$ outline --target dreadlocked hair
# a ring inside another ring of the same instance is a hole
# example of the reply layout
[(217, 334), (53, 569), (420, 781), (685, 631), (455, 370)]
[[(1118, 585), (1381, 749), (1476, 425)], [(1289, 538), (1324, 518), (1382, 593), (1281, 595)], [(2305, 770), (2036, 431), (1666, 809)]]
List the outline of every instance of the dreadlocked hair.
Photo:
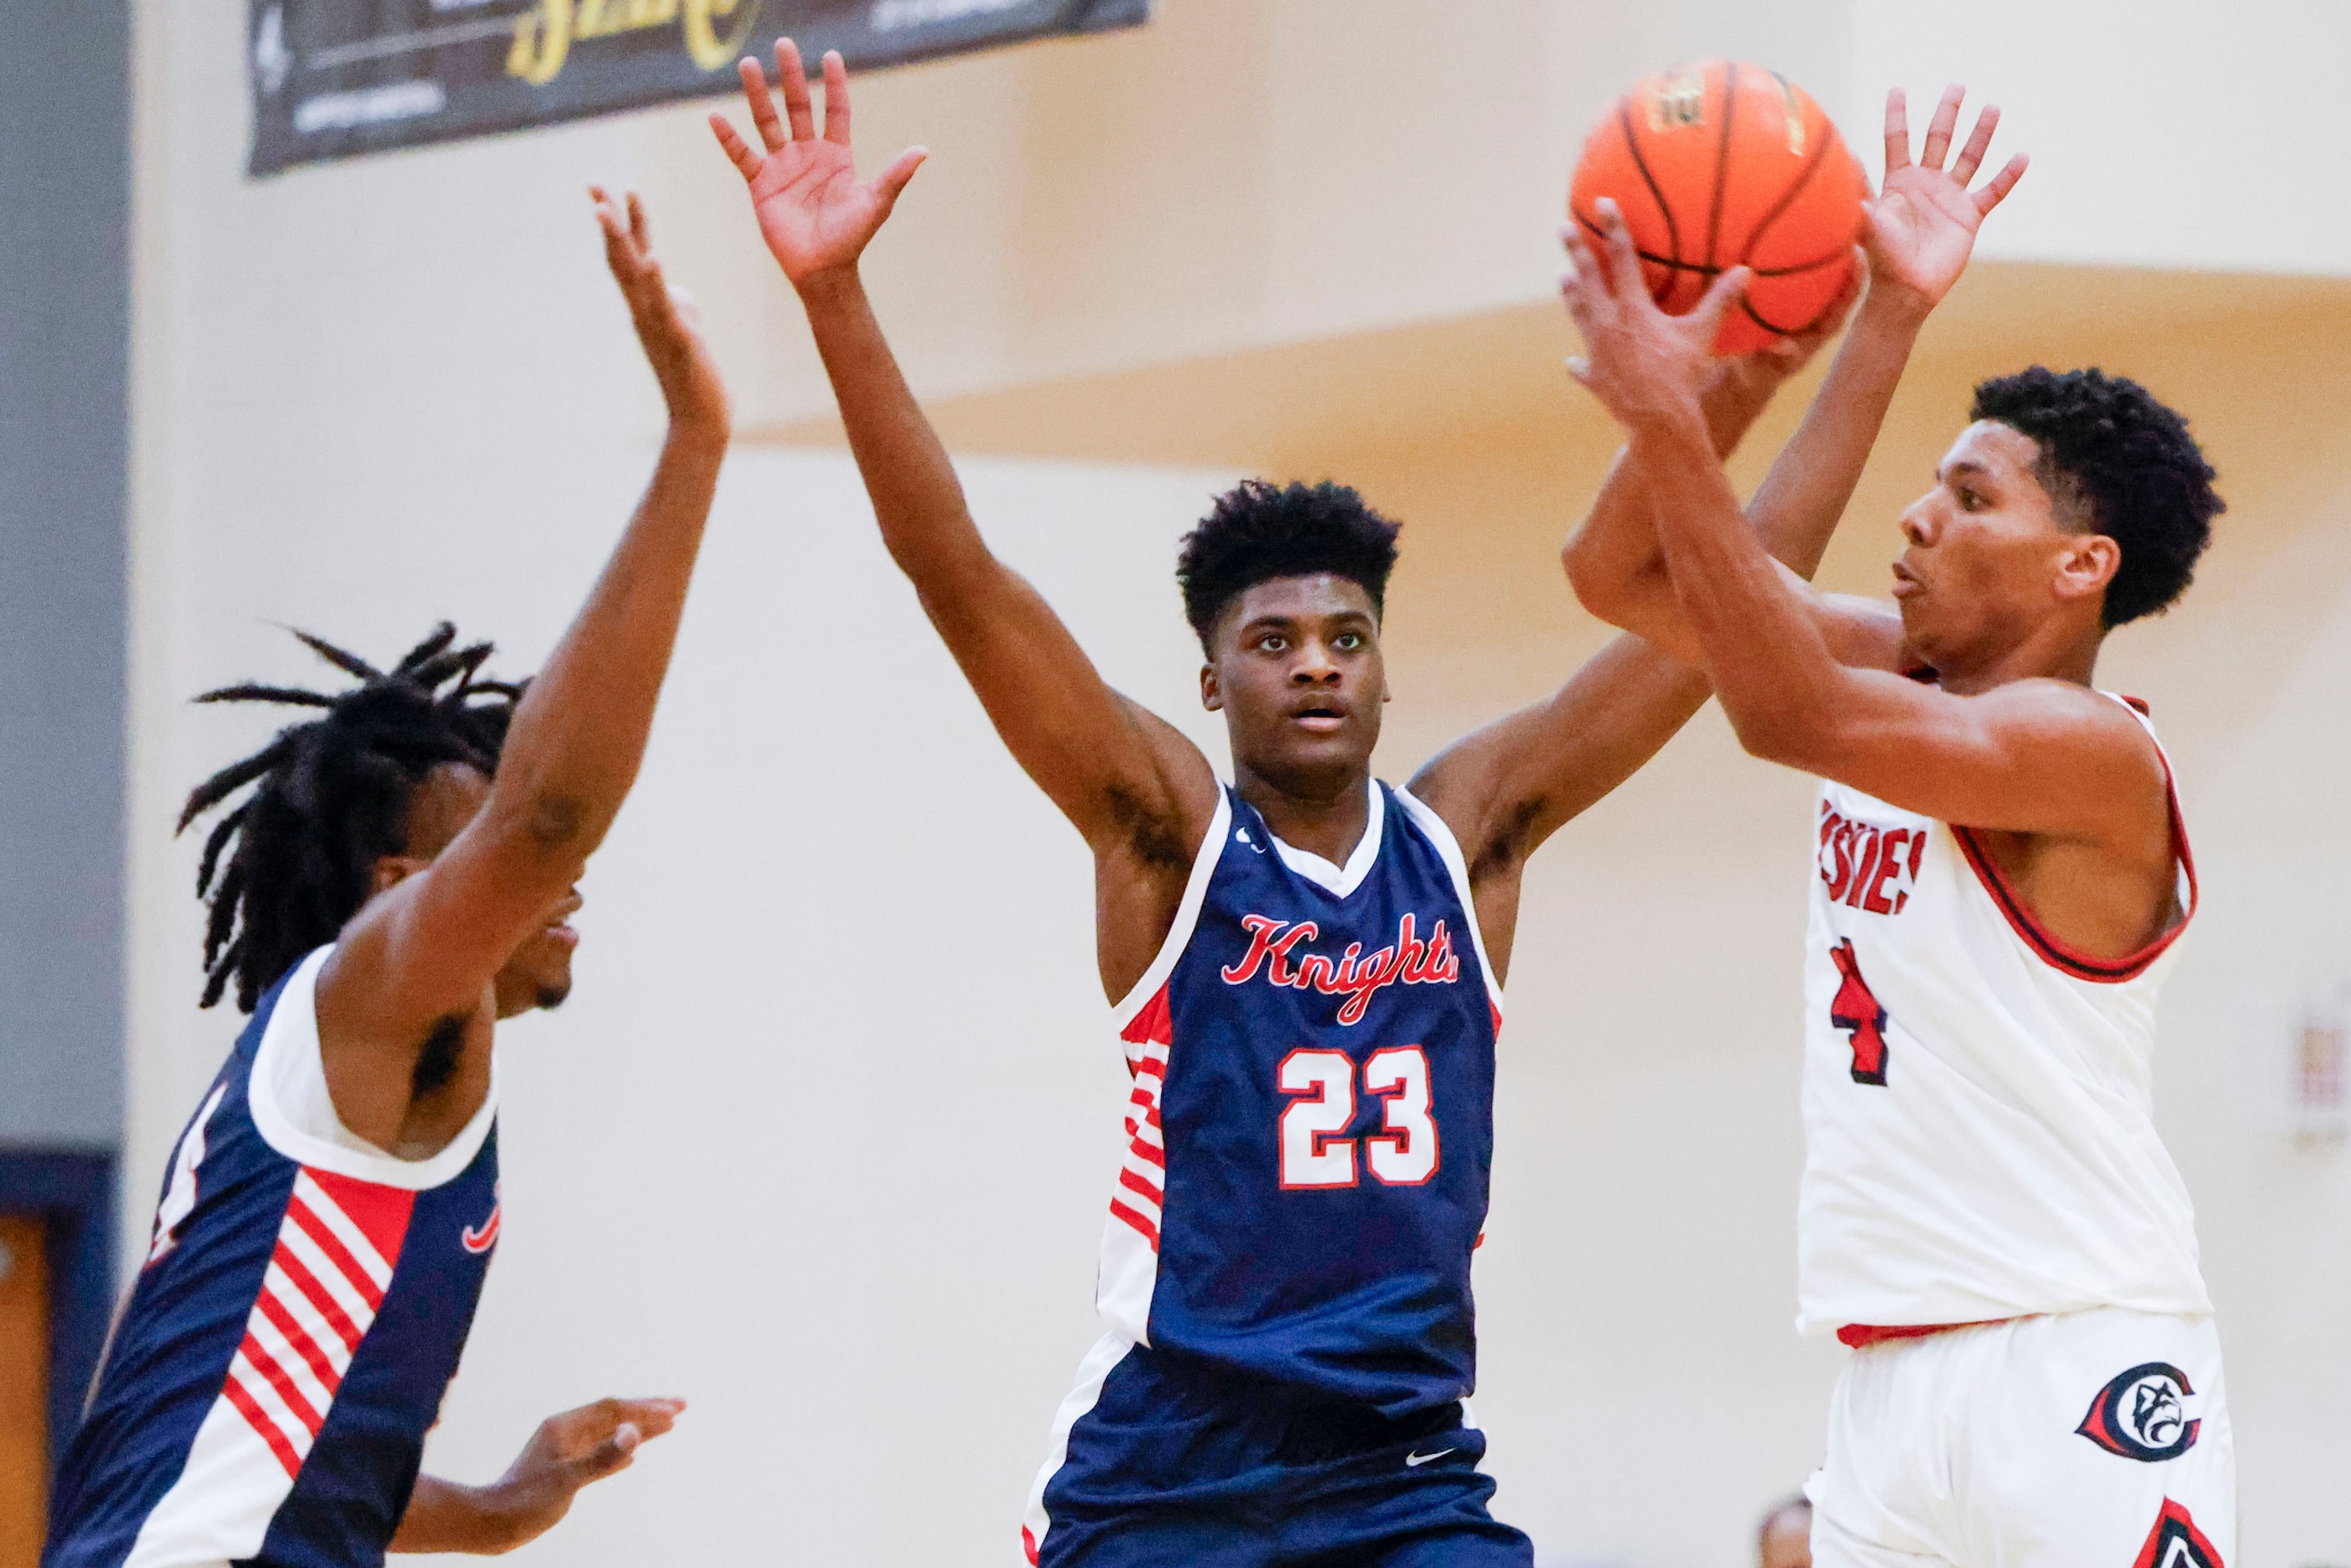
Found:
[(181, 832), (250, 783), (252, 791), (214, 823), (204, 841), (195, 891), (208, 904), (202, 1007), (214, 1007), (234, 979), (240, 1010), (250, 1013), (271, 985), (306, 954), (333, 939), (369, 896), (376, 860), (402, 852), (410, 797), (435, 767), (461, 763), (493, 774), (521, 685), (478, 678), (494, 647), (487, 642), (457, 646), (455, 627), (444, 622), (387, 673), (308, 632), (293, 633), (318, 655), (360, 683), (337, 695), (254, 683), (204, 693), (196, 703), (264, 703), (322, 710), (321, 716), (285, 727), (260, 751), (217, 772), (192, 791), (177, 823)]

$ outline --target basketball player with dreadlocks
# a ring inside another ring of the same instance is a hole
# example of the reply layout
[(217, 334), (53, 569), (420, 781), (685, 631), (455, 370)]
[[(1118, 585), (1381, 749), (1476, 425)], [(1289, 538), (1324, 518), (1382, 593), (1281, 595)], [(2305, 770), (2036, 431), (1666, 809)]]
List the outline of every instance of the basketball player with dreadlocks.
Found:
[[(822, 135), (797, 51), (778, 45), (784, 117), (756, 61), (742, 69), (759, 152), (716, 116), (718, 138), (747, 182), (764, 237), (803, 302), (887, 544), (1016, 758), (1082, 833), (1094, 853), (1098, 965), (1134, 1082), (1128, 1146), (1107, 1215), (1098, 1297), (1106, 1329), (1061, 1409), (1022, 1530), (1030, 1560), (1050, 1564), (1527, 1564), (1528, 1539), (1489, 1515), (1483, 1439), (1464, 1405), (1475, 1377), (1469, 1266), (1487, 1207), (1495, 1042), (1526, 857), (1644, 763), (1706, 700), (1695, 672), (1629, 638), (1600, 653), (1552, 698), (1464, 737), (1396, 789), (1369, 771), (1387, 691), (1379, 632), (1397, 528), (1344, 486), (1247, 483), (1222, 497), (1184, 543), (1177, 573), (1187, 616), (1203, 646), (1202, 701), (1226, 717), (1236, 779), (1228, 788), (1179, 731), (1109, 688), (1045, 601), (989, 550), (967, 512), (952, 465), (903, 379), (860, 285), (856, 263), (923, 157), (910, 151), (871, 183), (855, 177), (845, 72), (829, 55)], [(1718, 447), (1727, 450), (1811, 343), (1732, 367), (1708, 389)], [(1812, 570), (1826, 537), (1763, 520), (1762, 534), (1799, 571)], [(1625, 484), (1611, 483), (1603, 508), (1641, 505)]]
[(417, 1475), (423, 1443), (456, 1368), (499, 1229), (493, 1033), (498, 1019), (561, 1003), (569, 989), (577, 881), (635, 779), (729, 434), (729, 404), (688, 302), (667, 288), (634, 196), (623, 210), (595, 192), (609, 261), (668, 406), (669, 430), (650, 486), (590, 597), (540, 675), (522, 689), (479, 679), (488, 644), (459, 647), (445, 625), (387, 672), (311, 637), (306, 643), (360, 683), (337, 695), (246, 685), (200, 700), (281, 702), (319, 711), (191, 795), (183, 828), (251, 785), (206, 840), (198, 892), (211, 891), (205, 1005), (231, 988), (252, 1019), (181, 1136), (141, 1270), (57, 1485), (45, 1568), (202, 1568), (235, 1562), (294, 1568), (363, 1568), (393, 1551), (501, 1552), (555, 1524), (581, 1486), (627, 1467), (638, 1444), (670, 1428), (681, 1400), (608, 1400), (549, 1419), (499, 1482), (475, 1489)]
[[(2235, 1552), (2233, 1452), (2219, 1346), (2187, 1189), (2153, 1123), (2151, 1069), (2158, 1000), (2197, 902), (2195, 875), (2168, 760), (2143, 706), (2093, 685), (2109, 632), (2167, 608), (2185, 591), (2222, 504), (2186, 421), (2127, 379), (2037, 368), (1984, 382), (1930, 488), (1901, 513), (1892, 603), (1818, 594), (1756, 550), (1706, 434), (1701, 396), (1711, 318), (1667, 319), (1650, 303), (1624, 221), (1609, 211), (1597, 247), (1576, 235), (1567, 298), (1590, 353), (1580, 377), (1626, 430), (1653, 509), (1594, 518), (1568, 551), (1573, 585), (1593, 612), (1704, 663), (1748, 751), (1821, 777), (1809, 890), (1802, 1103), (1808, 1153), (1798, 1201), (1800, 1327), (1854, 1347), (1833, 1398), (1825, 1462), (1812, 1482), (1813, 1561), (1826, 1568), (2220, 1568)], [(1981, 219), (2015, 182), (2017, 162), (1970, 191), (1991, 135), (1988, 114), (1945, 172), (1961, 98), (1948, 91), (1914, 165), (1902, 99), (1888, 101), (1886, 215), (1923, 260), (1907, 287), (1873, 289), (1802, 431), (1780, 459), (1850, 495), (1925, 317), (1961, 272)]]

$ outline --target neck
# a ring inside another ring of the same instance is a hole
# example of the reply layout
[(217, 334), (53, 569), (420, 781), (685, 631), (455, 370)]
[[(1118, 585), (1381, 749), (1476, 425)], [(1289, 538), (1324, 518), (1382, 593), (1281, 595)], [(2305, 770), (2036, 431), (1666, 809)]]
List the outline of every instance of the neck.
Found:
[(2094, 628), (2081, 632), (2028, 641), (1978, 659), (1935, 664), (1938, 686), (1955, 695), (1974, 695), (2020, 680), (2033, 678), (2055, 679), (2086, 686), (2093, 685), (2096, 660), (2104, 641), (2102, 629)]
[(1365, 833), (1369, 821), (1369, 770), (1359, 768), (1334, 781), (1290, 779), (1278, 782), (1236, 758), (1236, 791), (1264, 818), (1269, 829), (1287, 844), (1343, 866)]

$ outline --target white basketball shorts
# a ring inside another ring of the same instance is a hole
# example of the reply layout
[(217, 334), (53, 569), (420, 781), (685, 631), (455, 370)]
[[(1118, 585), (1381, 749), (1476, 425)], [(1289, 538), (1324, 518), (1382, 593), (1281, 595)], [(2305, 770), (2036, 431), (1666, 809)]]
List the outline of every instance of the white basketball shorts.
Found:
[(1812, 1553), (1821, 1568), (2225, 1568), (2236, 1560), (2235, 1469), (2217, 1333), (2210, 1317), (2175, 1317), (2104, 1309), (1987, 1324), (1876, 1344), (1855, 1352), (1833, 1395), (1825, 1462), (1805, 1489), (1815, 1505)]

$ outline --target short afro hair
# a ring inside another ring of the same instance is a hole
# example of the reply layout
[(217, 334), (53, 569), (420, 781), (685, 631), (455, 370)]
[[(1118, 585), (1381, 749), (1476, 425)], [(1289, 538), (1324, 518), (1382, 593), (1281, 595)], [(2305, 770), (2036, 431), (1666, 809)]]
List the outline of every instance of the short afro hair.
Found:
[(1396, 540), (1401, 526), (1372, 509), (1353, 488), (1334, 483), (1276, 485), (1249, 479), (1217, 498), (1212, 510), (1182, 541), (1176, 574), (1188, 622), (1207, 651), (1216, 622), (1231, 601), (1249, 588), (1275, 578), (1328, 573), (1356, 582), (1370, 595), (1375, 616), (1384, 614), (1384, 591), (1398, 553)]
[(2019, 373), (1986, 381), (1975, 388), (1971, 419), (2002, 423), (2032, 439), (2041, 450), (2034, 472), (2062, 510), (2073, 512), (2089, 528), (2117, 541), (2122, 558), (2102, 603), (2102, 622), (2109, 629), (2168, 609), (2189, 587), (2196, 563), (2210, 542), (2211, 520), (2226, 508), (2211, 485), (2217, 475), (2189, 432), (2186, 421), (2133, 381), (2090, 369), (2057, 373), (2037, 365)]

